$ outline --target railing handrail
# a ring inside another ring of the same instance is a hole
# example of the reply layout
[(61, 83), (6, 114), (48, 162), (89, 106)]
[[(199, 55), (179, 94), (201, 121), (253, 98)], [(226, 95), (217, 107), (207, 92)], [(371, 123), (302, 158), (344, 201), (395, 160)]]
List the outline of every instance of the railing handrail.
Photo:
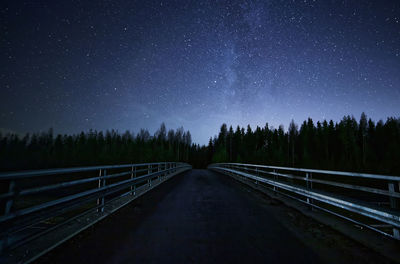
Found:
[(162, 164), (170, 164), (174, 163), (179, 164), (183, 162), (155, 162), (153, 163), (146, 163), (134, 164), (136, 163), (129, 164), (113, 165), (95, 166), (73, 167), (68, 168), (46, 169), (33, 170), (5, 172), (0, 173), (0, 180), (13, 179), (28, 177), (42, 176), (51, 175), (83, 172), (90, 171), (94, 171), (102, 169), (115, 169), (135, 167)]
[[(376, 179), (398, 181), (400, 180), (400, 176), (383, 175), (379, 174), (358, 173), (356, 172), (336, 171), (328, 170), (308, 169), (304, 168), (286, 167), (275, 166), (261, 165), (254, 164), (236, 163), (215, 163), (215, 164), (228, 165), (237, 165), (251, 167), (257, 167), (261, 168), (274, 169), (291, 171), (306, 172), (323, 174), (327, 174), (345, 176)], [(214, 165), (214, 164), (210, 164), (210, 166)]]
[[(266, 187), (272, 189), (274, 193), (279, 193), (295, 199), (314, 207), (341, 217), (351, 221), (355, 223), (396, 239), (400, 240), (400, 213), (399, 209), (400, 199), (400, 177), (396, 176), (323, 170), (309, 169), (285, 167), (237, 163), (214, 163), (207, 167), (229, 175), (235, 175), (249, 182), (262, 183), (267, 184)], [(373, 219), (379, 222), (393, 227), (393, 234), (389, 233), (385, 230), (378, 229), (371, 224), (368, 219)], [(348, 180), (342, 177), (334, 177), (330, 179), (322, 177), (322, 174), (328, 174), (334, 176), (340, 176), (359, 177), (360, 183)], [(363, 222), (351, 214), (354, 213), (364, 216), (367, 223)], [(382, 207), (382, 202), (390, 204), (390, 208)], [(351, 190), (356, 194), (343, 192), (344, 189)], [(377, 196), (364, 196), (361, 192), (372, 194)], [(344, 210), (343, 212), (350, 212), (350, 217), (339, 211)], [(290, 171), (295, 172), (301, 172), (306, 174), (290, 173)], [(338, 208), (339, 212), (335, 212), (332, 208)]]
[[(385, 190), (369, 187), (352, 184), (340, 183), (342, 182), (335, 181), (323, 180), (312, 178), (307, 178), (300, 176), (275, 172), (252, 169), (245, 167), (247, 171), (255, 171), (255, 172), (267, 174), (280, 177), (299, 180), (321, 184), (337, 187), (356, 190), (361, 191), (377, 194), (400, 198), (400, 193), (392, 192)], [(242, 168), (242, 167), (234, 165), (230, 165), (231, 168)]]
[[(356, 204), (339, 198), (331, 195), (330, 196), (319, 192), (307, 190), (304, 194), (312, 196), (312, 198), (325, 202), (329, 201), (333, 205), (340, 202), (341, 206), (353, 207), (357, 209), (363, 209), (372, 215), (372, 214), (376, 215), (376, 219), (379, 220), (384, 218), (385, 222), (400, 227), (400, 214), (393, 215), (392, 212), (388, 212), (387, 210), (378, 210), (374, 208), (368, 207), (360, 206)], [(275, 183), (279, 184), (279, 188), (287, 188), (288, 190), (297, 192), (298, 194), (302, 194), (305, 190), (301, 188), (291, 185), (282, 183), (275, 181)], [(259, 177), (246, 173), (240, 172), (240, 174), (245, 175), (252, 178), (261, 181), (265, 180), (261, 177)], [(234, 172), (234, 170), (226, 169), (228, 171)], [(272, 181), (267, 180), (266, 179), (267, 183)], [(354, 210), (355, 213), (359, 211)], [(369, 216), (371, 215), (366, 215)]]
[[(30, 171), (8, 172), (0, 174), (0, 181), (9, 185), (8, 190), (3, 190), (0, 194), (0, 201), (4, 201), (4, 212), (0, 213), (0, 254), (6, 250), (14, 248), (47, 231), (46, 229), (32, 235), (28, 233), (23, 235), (15, 241), (9, 243), (8, 238), (30, 226), (67, 212), (72, 212), (83, 205), (87, 206), (90, 201), (91, 205), (80, 214), (89, 213), (96, 209), (99, 214), (96, 218), (102, 217), (102, 213), (109, 202), (129, 194), (136, 198), (136, 192), (142, 193), (152, 188), (153, 184), (158, 185), (171, 175), (191, 169), (191, 165), (183, 162), (154, 162), (148, 163), (96, 166), (49, 169)], [(54, 193), (47, 198), (41, 199), (26, 207), (17, 206), (14, 208), (15, 201), (27, 195), (46, 195), (50, 192)], [(54, 181), (45, 181), (55, 175), (78, 173), (97, 171), (100, 172), (95, 176), (91, 173), (76, 175), (80, 177), (59, 177)], [(31, 178), (40, 176), (48, 176), (38, 181), (32, 181), (32, 184), (25, 184), (31, 182)], [(57, 193), (54, 190), (69, 188), (69, 191)], [(98, 181), (96, 186), (91, 183)], [(74, 189), (75, 185), (82, 185)], [(62, 225), (64, 221), (55, 225)], [(66, 222), (72, 217), (68, 216)]]
[[(137, 182), (148, 178), (153, 177), (159, 174), (171, 171), (175, 169), (182, 168), (186, 166), (180, 166), (178, 167), (172, 168), (160, 171), (155, 172), (141, 176), (136, 177), (136, 178), (123, 181), (102, 187), (98, 188), (93, 188), (87, 191), (78, 193), (55, 200), (50, 201), (39, 205), (20, 210), (16, 212), (5, 215), (0, 216), (0, 223), (4, 222), (11, 219), (23, 216), (24, 215), (33, 213), (64, 202), (73, 200), (87, 195), (96, 193), (100, 193), (105, 190), (115, 187), (117, 187), (131, 183)], [(62, 188), (63, 186), (59, 184), (58, 188)]]

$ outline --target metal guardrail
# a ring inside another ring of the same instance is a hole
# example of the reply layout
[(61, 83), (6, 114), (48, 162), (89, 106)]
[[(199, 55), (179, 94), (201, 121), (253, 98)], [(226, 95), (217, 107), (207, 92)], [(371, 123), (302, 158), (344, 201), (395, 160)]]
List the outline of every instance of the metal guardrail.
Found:
[(239, 177), (246, 180), (249, 180), (257, 184), (261, 184), (277, 193), (290, 197), (307, 204), (313, 208), (317, 208), (348, 220), (360, 226), (368, 228), (396, 239), (400, 241), (400, 191), (400, 177), (396, 176), (321, 170), (308, 169), (233, 163), (218, 163), (216, 164), (211, 164), (208, 168), (222, 173)]
[(109, 166), (99, 166), (41, 170), (4, 173), (0, 173), (0, 203), (4, 213), (0, 217), (0, 254), (16, 248), (55, 229), (56, 228), (89, 212), (97, 212), (102, 213), (106, 204), (119, 198), (128, 195), (136, 196), (136, 188), (151, 187), (154, 180), (162, 181), (167, 176), (181, 170), (191, 169), (190, 164), (173, 162), (132, 164)]

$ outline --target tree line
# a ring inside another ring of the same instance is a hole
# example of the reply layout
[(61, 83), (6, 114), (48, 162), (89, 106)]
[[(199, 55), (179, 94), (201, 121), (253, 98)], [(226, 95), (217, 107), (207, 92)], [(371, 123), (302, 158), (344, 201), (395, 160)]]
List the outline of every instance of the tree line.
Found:
[(21, 137), (14, 133), (0, 134), (0, 170), (5, 171), (48, 168), (81, 166), (136, 163), (162, 161), (189, 161), (189, 152), (192, 148), (192, 141), (190, 132), (185, 130), (181, 127), (175, 130), (171, 129), (167, 131), (165, 124), (163, 123), (153, 136), (145, 129), (141, 129), (136, 135), (128, 131), (122, 134), (114, 130), (104, 132), (106, 133), (90, 130), (89, 132), (70, 135), (54, 135), (52, 129), (46, 132), (30, 134)]
[(210, 139), (208, 146), (208, 159), (209, 163), (218, 162), (235, 162), (261, 164), (334, 170), (359, 171), (374, 173), (400, 174), (400, 119), (388, 118), (385, 123), (381, 120), (375, 123), (362, 112), (359, 122), (352, 116), (346, 116), (337, 123), (331, 121), (314, 122), (310, 117), (299, 126), (292, 120), (286, 132), (282, 125), (277, 128), (270, 127), (268, 123), (263, 127), (257, 127), (253, 130), (249, 125), (245, 128), (237, 126), (235, 130), (230, 125), (229, 129), (226, 124), (222, 125), (218, 135)]
[(190, 132), (181, 128), (167, 130), (164, 122), (153, 135), (143, 128), (136, 134), (130, 132), (120, 133), (114, 130), (104, 132), (92, 131), (69, 135), (54, 135), (51, 129), (47, 132), (21, 136), (14, 133), (0, 134), (0, 171), (96, 165), (172, 161), (188, 162), (195, 168), (205, 168), (209, 163), (224, 162), (234, 162), (310, 168), (392, 174), (400, 175), (400, 119), (389, 118), (385, 121), (374, 122), (363, 113), (358, 121), (352, 116), (346, 116), (338, 122), (324, 120), (315, 122), (310, 117), (299, 126), (293, 120), (286, 131), (282, 125), (277, 128), (270, 127), (268, 123), (263, 127), (252, 129), (249, 124), (246, 128), (238, 126), (234, 128), (223, 123), (218, 134), (210, 139), (208, 145), (193, 144)]

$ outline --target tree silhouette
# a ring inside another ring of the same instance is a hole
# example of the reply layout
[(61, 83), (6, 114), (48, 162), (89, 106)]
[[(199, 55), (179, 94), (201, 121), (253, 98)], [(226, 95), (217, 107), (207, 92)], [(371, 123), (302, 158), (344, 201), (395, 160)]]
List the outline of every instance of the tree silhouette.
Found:
[(325, 120), (316, 123), (310, 118), (303, 122), (299, 129), (296, 123), (292, 119), (286, 132), (282, 125), (277, 129), (268, 126), (268, 122), (263, 128), (258, 127), (253, 131), (249, 124), (246, 128), (237, 126), (234, 133), (230, 126), (228, 132), (224, 123), (214, 141), (210, 137), (206, 160), (210, 162), (238, 162), (274, 165), (325, 169), (359, 171), (392, 174), (400, 174), (400, 119), (388, 118), (386, 122), (380, 121), (376, 124), (362, 112), (359, 123), (353, 116), (345, 116), (337, 123)]
[(136, 135), (127, 130), (122, 134), (115, 130), (100, 132), (93, 130), (72, 135), (55, 135), (51, 129), (47, 132), (28, 134), (22, 136), (12, 133), (0, 134), (0, 167), (1, 171), (62, 167), (165, 161), (183, 161), (191, 163), (195, 168), (203, 168), (212, 162), (237, 162), (324, 169), (359, 171), (400, 175), (400, 119), (388, 118), (385, 123), (381, 120), (375, 123), (362, 112), (359, 123), (353, 116), (345, 116), (337, 123), (325, 120), (316, 123), (310, 118), (303, 122), (300, 127), (292, 120), (287, 131), (281, 125), (277, 130), (267, 124), (263, 127), (257, 127), (253, 130), (249, 125), (245, 128), (237, 125), (236, 129), (223, 123), (217, 136), (211, 137), (207, 146), (202, 146), (192, 143), (191, 133), (182, 128), (167, 130), (164, 122), (152, 137), (146, 129), (141, 129)]

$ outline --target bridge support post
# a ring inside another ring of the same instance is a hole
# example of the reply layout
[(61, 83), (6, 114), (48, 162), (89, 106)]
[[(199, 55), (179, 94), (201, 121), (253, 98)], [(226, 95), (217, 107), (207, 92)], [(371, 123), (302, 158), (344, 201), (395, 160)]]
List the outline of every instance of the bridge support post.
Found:
[[(14, 199), (16, 195), (15, 185), (16, 185), (14, 180), (9, 181), (9, 185), (8, 192), (12, 194), (6, 201), (5, 205), (4, 216), (7, 216), (11, 211), (14, 203)], [(0, 240), (0, 254), (4, 252), (6, 249), (8, 245), (9, 236), (8, 231), (3, 238), (4, 239)]]
[(162, 164), (161, 163), (157, 165), (158, 169), (158, 174), (157, 178), (160, 183), (161, 180), (161, 173), (160, 173), (162, 169)]
[[(312, 185), (312, 174), (311, 172), (307, 172), (306, 175), (306, 186), (308, 190), (312, 190), (313, 186)], [(310, 205), (310, 209), (313, 210), (314, 210), (314, 207), (312, 206), (313, 202), (313, 199), (310, 199), (308, 196), (307, 198), (307, 203)]]
[[(98, 188), (100, 188), (105, 187), (106, 183), (106, 179), (104, 178), (106, 175), (106, 170), (104, 169), (102, 175), (102, 171), (100, 168), (99, 175)], [(97, 212), (104, 212), (104, 206), (105, 200), (104, 193), (102, 196), (97, 199), (97, 204), (99, 207), (97, 208)]]
[[(136, 166), (132, 166), (131, 175), (131, 179), (137, 178), (136, 177)], [(131, 188), (131, 195), (136, 195), (136, 183), (133, 183), (133, 181), (130, 190)]]
[[(259, 177), (259, 174), (257, 166), (256, 169), (256, 176)], [(258, 185), (258, 181), (256, 179), (255, 184)]]
[[(389, 183), (388, 184), (388, 189), (390, 193), (400, 192), (400, 182), (391, 182)], [(400, 203), (399, 199), (398, 199), (394, 197), (390, 197), (390, 207), (396, 210), (397, 209), (400, 207), (399, 203)], [(400, 240), (400, 231), (399, 229), (394, 227), (393, 230), (393, 237)]]
[[(152, 170), (151, 165), (148, 165), (148, 174), (149, 176), (152, 172)], [(149, 177), (148, 182), (148, 187), (151, 187), (151, 180)]]

